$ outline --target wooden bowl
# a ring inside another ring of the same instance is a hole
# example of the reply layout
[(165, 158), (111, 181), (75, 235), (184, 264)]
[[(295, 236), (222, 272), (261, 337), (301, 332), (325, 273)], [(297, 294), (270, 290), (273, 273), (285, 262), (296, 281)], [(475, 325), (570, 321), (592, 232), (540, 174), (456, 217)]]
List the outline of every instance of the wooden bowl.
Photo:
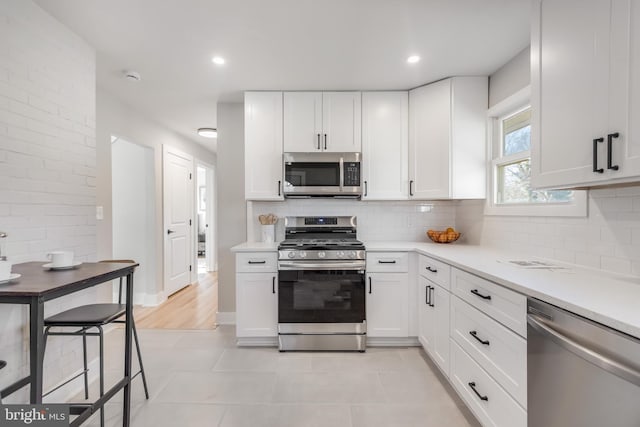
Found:
[(445, 231), (428, 230), (426, 234), (433, 242), (438, 243), (450, 243), (456, 241), (461, 236), (461, 232), (443, 230)]

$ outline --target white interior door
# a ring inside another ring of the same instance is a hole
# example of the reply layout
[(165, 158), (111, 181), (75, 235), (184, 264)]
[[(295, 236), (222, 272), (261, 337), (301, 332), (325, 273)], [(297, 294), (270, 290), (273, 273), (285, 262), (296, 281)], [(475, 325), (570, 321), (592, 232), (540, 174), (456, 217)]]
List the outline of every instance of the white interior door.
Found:
[(164, 146), (163, 155), (164, 211), (165, 236), (164, 241), (164, 289), (167, 297), (191, 283), (191, 277), (193, 253), (192, 236), (191, 228), (193, 221), (193, 158), (188, 155)]

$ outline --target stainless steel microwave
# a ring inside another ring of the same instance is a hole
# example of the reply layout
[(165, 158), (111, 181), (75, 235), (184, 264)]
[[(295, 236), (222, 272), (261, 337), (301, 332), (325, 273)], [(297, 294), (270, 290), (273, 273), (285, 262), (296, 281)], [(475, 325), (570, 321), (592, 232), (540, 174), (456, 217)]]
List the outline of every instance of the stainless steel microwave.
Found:
[(285, 197), (294, 198), (328, 197), (341, 198), (360, 198), (362, 193), (361, 188), (361, 153), (284, 153), (284, 183), (283, 190)]

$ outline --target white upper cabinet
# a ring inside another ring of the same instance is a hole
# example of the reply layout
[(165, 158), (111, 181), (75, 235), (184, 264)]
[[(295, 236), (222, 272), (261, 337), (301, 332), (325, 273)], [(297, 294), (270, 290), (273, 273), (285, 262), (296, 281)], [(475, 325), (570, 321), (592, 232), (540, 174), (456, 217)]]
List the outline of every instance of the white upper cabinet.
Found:
[(408, 92), (404, 91), (396, 92), (362, 92), (362, 123), (363, 199), (372, 200), (395, 200), (408, 199)]
[(640, 66), (640, 3), (629, 0), (537, 0), (533, 16), (532, 35), (532, 185), (541, 188), (570, 188), (636, 181), (640, 179)]
[(488, 81), (486, 77), (455, 77), (424, 86), (410, 91), (409, 96), (409, 197), (413, 199), (465, 199), (484, 198), (486, 193), (486, 114), (488, 99)]
[(283, 105), (282, 92), (245, 92), (245, 199), (250, 200), (283, 200), (282, 190), (283, 132), (282, 111)]
[(284, 152), (361, 152), (361, 97), (360, 92), (284, 92)]

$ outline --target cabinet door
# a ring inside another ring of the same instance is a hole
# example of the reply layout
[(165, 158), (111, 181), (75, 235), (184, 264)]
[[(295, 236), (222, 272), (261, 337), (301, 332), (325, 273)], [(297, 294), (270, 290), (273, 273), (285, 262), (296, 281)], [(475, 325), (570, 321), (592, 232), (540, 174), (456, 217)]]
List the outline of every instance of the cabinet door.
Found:
[(430, 353), (433, 348), (435, 329), (434, 313), (429, 304), (431, 282), (422, 276), (419, 276), (418, 281), (418, 289), (419, 293), (418, 298), (419, 309), (418, 307), (419, 329), (419, 333), (418, 337), (420, 342), (425, 350)]
[(237, 273), (236, 278), (236, 324), (238, 337), (277, 337), (277, 273)]
[(284, 92), (284, 152), (307, 152), (322, 151), (323, 136), (322, 131), (322, 92)]
[(450, 319), (449, 321), (451, 293), (420, 275), (418, 284), (419, 290), (419, 340), (425, 350), (431, 357), (434, 362), (438, 365), (445, 375), (449, 375), (450, 346), (449, 333)]
[(283, 147), (282, 134), (282, 92), (245, 92), (245, 199), (250, 200), (283, 200), (282, 189), (282, 175), (283, 171), (282, 160)]
[(396, 200), (407, 199), (408, 195), (408, 92), (366, 92), (362, 94), (362, 142), (363, 182), (364, 188), (363, 199), (374, 200)]
[(408, 337), (408, 273), (373, 273), (368, 275), (366, 302), (367, 335), (371, 337)]
[(451, 80), (448, 79), (412, 90), (409, 94), (409, 160), (410, 198), (421, 199), (446, 198), (450, 197), (450, 152), (451, 108)]
[(606, 174), (613, 178), (636, 178), (640, 177), (640, 25), (640, 5), (637, 1), (619, 0), (612, 3), (612, 49), (611, 56), (612, 60), (611, 77), (612, 86), (611, 92), (609, 133), (619, 132), (619, 137), (613, 139), (611, 164), (620, 166), (618, 170), (609, 170), (604, 166)]
[(594, 139), (605, 137), (605, 143), (595, 143), (597, 154), (597, 168), (606, 168), (606, 136), (608, 132), (610, 80), (611, 27), (610, 20), (612, 2), (608, 0), (538, 0), (533, 16), (532, 38), (532, 184), (536, 187), (559, 187), (606, 180), (608, 173), (594, 173)]
[(323, 150), (329, 152), (361, 152), (361, 96), (360, 92), (324, 92), (322, 95), (322, 121), (323, 125), (322, 146)]

